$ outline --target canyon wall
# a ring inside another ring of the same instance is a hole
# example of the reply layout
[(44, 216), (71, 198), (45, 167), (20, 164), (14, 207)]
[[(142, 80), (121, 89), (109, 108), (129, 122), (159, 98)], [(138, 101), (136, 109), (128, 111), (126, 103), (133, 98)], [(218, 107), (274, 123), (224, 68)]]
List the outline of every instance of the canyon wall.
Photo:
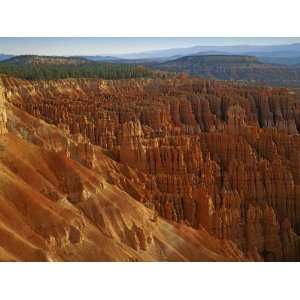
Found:
[(111, 159), (138, 172), (140, 177), (139, 182), (120, 183), (135, 199), (152, 208), (163, 218), (185, 224), (199, 230), (204, 228), (217, 238), (232, 240), (250, 259), (279, 261), (300, 260), (300, 134), (300, 102), (295, 92), (282, 88), (254, 87), (197, 79), (186, 78), (162, 80), (128, 80), (112, 81), (90, 80), (66, 80), (42, 82), (31, 82), (3, 77), (8, 101), (16, 107), (59, 128), (65, 133), (82, 141), (86, 164), (91, 168), (97, 168), (88, 144), (100, 146)]

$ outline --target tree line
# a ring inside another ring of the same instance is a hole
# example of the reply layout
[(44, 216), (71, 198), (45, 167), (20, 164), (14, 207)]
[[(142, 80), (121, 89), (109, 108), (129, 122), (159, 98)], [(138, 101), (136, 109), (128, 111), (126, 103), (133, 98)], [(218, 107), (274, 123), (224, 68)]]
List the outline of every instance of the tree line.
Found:
[(71, 78), (89, 78), (112, 79), (147, 78), (157, 76), (156, 72), (150, 70), (142, 66), (138, 66), (125, 64), (99, 63), (90, 63), (79, 65), (69, 65), (63, 64), (59, 65), (55, 64), (20, 64), (4, 62), (0, 64), (0, 73), (29, 80), (45, 80)]

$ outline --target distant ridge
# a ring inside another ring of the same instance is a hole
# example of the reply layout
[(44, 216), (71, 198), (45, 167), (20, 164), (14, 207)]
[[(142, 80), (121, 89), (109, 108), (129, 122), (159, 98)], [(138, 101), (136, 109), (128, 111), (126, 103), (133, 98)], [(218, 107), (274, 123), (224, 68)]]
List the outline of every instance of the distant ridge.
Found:
[(198, 76), (212, 79), (240, 81), (244, 81), (263, 84), (300, 87), (300, 68), (283, 65), (264, 63), (254, 56), (232, 55), (191, 55), (161, 63), (153, 63), (151, 67), (164, 71), (182, 73), (186, 73), (194, 76)]
[(164, 64), (175, 62), (182, 62), (199, 63), (230, 64), (250, 63), (261, 64), (261, 63), (257, 58), (253, 56), (241, 55), (232, 55), (214, 54), (211, 54), (207, 55), (194, 55), (181, 57), (174, 60), (171, 60)]
[(45, 80), (71, 78), (90, 78), (113, 79), (145, 78), (160, 76), (159, 72), (155, 72), (142, 66), (135, 65), (111, 63), (107, 62), (91, 61), (85, 58), (77, 57), (51, 56), (25, 55), (20, 55), (0, 62), (0, 73), (19, 78), (31, 80)]
[(222, 46), (203, 46), (199, 45), (190, 47), (182, 48), (176, 48), (148, 51), (137, 53), (118, 55), (119, 58), (134, 59), (156, 58), (158, 57), (163, 58), (174, 56), (180, 56), (199, 55), (202, 53), (206, 53), (213, 52), (226, 54), (245, 55), (252, 55), (257, 57), (266, 56), (291, 57), (295, 57), (299, 56), (300, 50), (300, 43), (292, 43), (294, 44), (270, 45), (244, 45)]
[[(165, 70), (170, 71), (181, 72), (185, 72), (194, 75), (205, 75), (206, 72), (213, 71), (212, 68), (216, 68), (221, 69), (234, 67), (237, 68), (253, 66), (258, 66), (260, 67), (265, 64), (261, 62), (254, 56), (230, 55), (217, 55), (194, 55), (181, 57), (176, 59), (161, 63), (153, 65), (154, 67)], [(212, 72), (212, 75), (216, 75), (214, 72)], [(222, 79), (227, 79), (226, 77)]]
[(70, 65), (76, 65), (89, 63), (89, 60), (86, 59), (81, 57), (74, 57), (54, 56), (49, 56), (29, 55), (19, 55), (21, 56), (16, 56), (3, 61), (2, 60), (3, 63), (22, 64), (43, 64)]
[[(94, 55), (88, 56), (88, 55), (86, 56), (78, 56), (78, 58), (83, 58), (90, 61), (101, 62), (111, 62), (120, 60), (120, 58), (112, 56), (108, 56)], [(77, 57), (76, 55), (75, 57)]]
[(13, 55), (4, 54), (0, 54), (0, 61), (6, 60), (13, 57)]

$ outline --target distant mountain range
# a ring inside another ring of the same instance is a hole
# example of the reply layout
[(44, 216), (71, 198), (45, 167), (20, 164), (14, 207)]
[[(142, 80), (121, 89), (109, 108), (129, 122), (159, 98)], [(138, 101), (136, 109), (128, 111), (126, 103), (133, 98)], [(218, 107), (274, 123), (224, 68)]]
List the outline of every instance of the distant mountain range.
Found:
[(300, 63), (300, 43), (285, 45), (261, 46), (240, 45), (236, 46), (197, 46), (185, 48), (178, 48), (150, 51), (138, 53), (124, 54), (114, 56), (85, 56), (87, 59), (99, 61), (106, 61), (122, 63), (141, 63), (143, 64), (151, 62), (163, 62), (176, 59), (181, 57), (194, 55), (198, 56), (203, 55), (239, 55), (254, 56), (262, 62), (277, 64), (291, 65)]
[(1, 54), (0, 55), (0, 61), (6, 60), (12, 57), (13, 57), (13, 55)]
[(173, 60), (161, 63), (153, 63), (151, 67), (164, 71), (182, 73), (187, 73), (191, 75), (222, 80), (244, 81), (274, 85), (293, 86), (300, 87), (300, 66), (292, 66), (264, 63), (254, 56), (228, 55), (194, 55), (190, 56), (186, 56)]
[(185, 48), (178, 48), (159, 50), (128, 54), (118, 55), (118, 57), (123, 58), (129, 59), (162, 58), (178, 56), (196, 55), (205, 54), (224, 54), (249, 55), (259, 57), (296, 57), (300, 56), (300, 42), (295, 44), (281, 45), (257, 46), (246, 45), (226, 46), (197, 46)]
[[(162, 55), (167, 53), (174, 55), (168, 57), (160, 56), (145, 58), (140, 58), (136, 57), (131, 59), (111, 56), (73, 56), (69, 57), (57, 56), (48, 56), (26, 55), (11, 57), (0, 62), (0, 71), (12, 75), (16, 74), (28, 78), (57, 78), (54, 76), (66, 78), (71, 75), (77, 77), (81, 74), (83, 77), (94, 76), (117, 78), (119, 77), (118, 72), (125, 78), (130, 77), (129, 74), (137, 74), (133, 77), (146, 75), (151, 76), (153, 70), (174, 73), (185, 73), (195, 76), (221, 80), (241, 81), (262, 84), (288, 86), (291, 87), (300, 87), (300, 55), (295, 51), (300, 47), (300, 43), (289, 46), (268, 46), (267, 49), (263, 47), (244, 46), (228, 47), (217, 47), (221, 50), (234, 51), (238, 50), (244, 52), (248, 49), (260, 49), (260, 52), (270, 56), (264, 56), (240, 54), (230, 54), (221, 52), (214, 50), (182, 56), (178, 54), (184, 48), (156, 52), (157, 55)], [(276, 56), (276, 51), (282, 54), (284, 50), (287, 56), (285, 57)], [(270, 47), (274, 47), (274, 53), (270, 52)], [(201, 47), (193, 47), (193, 50), (198, 49)], [(200, 49), (208, 50), (206, 46)], [(293, 52), (295, 56), (291, 56)]]
[[(83, 56), (75, 55), (71, 57), (80, 57), (92, 61), (127, 63), (135, 63), (162, 62), (169, 60), (173, 60), (185, 56), (198, 55), (244, 55), (257, 57), (260, 61), (269, 63), (280, 64), (287, 64), (287, 65), (300, 63), (300, 43), (296, 43), (294, 44), (260, 46), (246, 45), (224, 46), (196, 46), (184, 48), (177, 48), (158, 50), (126, 54), (120, 54), (112, 56), (108, 55), (87, 55)], [(0, 54), (0, 61), (6, 60), (14, 56), (9, 54)]]

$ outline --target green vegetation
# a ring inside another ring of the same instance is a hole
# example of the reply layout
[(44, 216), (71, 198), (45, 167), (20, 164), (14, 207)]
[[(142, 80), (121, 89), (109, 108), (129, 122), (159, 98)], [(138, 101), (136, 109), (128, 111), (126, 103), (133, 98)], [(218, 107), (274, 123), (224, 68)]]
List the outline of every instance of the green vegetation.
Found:
[(152, 71), (142, 66), (137, 66), (125, 64), (99, 63), (89, 62), (82, 64), (22, 64), (8, 61), (0, 63), (0, 73), (20, 78), (31, 80), (48, 80), (53, 79), (76, 78), (90, 78), (113, 79), (127, 79), (132, 78), (153, 77), (157, 72)]
[(155, 69), (170, 72), (185, 73), (196, 76), (212, 79), (248, 82), (258, 84), (264, 84), (278, 86), (300, 87), (300, 68), (274, 64), (263, 63), (259, 61), (254, 57), (237, 55), (197, 55), (192, 56), (187, 56), (161, 63), (150, 65)]

